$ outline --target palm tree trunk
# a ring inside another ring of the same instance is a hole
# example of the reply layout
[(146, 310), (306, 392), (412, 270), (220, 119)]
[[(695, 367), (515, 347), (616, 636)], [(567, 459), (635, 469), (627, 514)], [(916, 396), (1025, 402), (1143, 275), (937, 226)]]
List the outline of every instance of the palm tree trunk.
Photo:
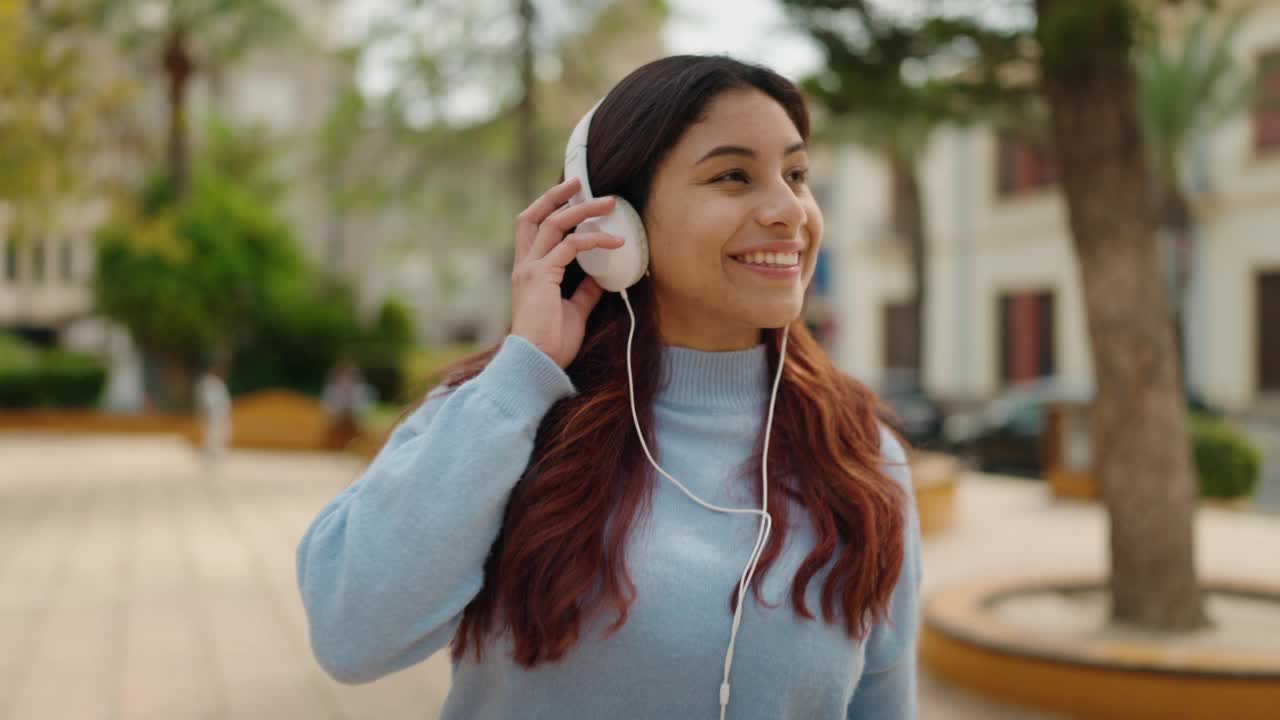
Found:
[(915, 346), (915, 381), (919, 387), (923, 385), (923, 359), (926, 355), (924, 325), (927, 292), (926, 269), (926, 236), (922, 195), (918, 175), (912, 158), (891, 158), (893, 223), (897, 232), (907, 243), (913, 281), (913, 331)]
[(180, 29), (175, 29), (169, 36), (163, 58), (168, 84), (167, 89), (168, 115), (167, 160), (169, 176), (177, 198), (184, 197), (189, 183), (189, 153), (187, 131), (186, 100), (189, 83), (194, 67), (186, 42), (185, 33)]
[[(1193, 515), (1195, 491), (1185, 412), (1180, 396), (1168, 300), (1158, 268), (1154, 219), (1136, 104), (1135, 77), (1130, 62), (1131, 34), (1115, 27), (1123, 0), (1037, 0), (1044, 86), (1052, 115), (1052, 129), (1084, 293), (1096, 384), (1091, 423), (1096, 467), (1110, 519), (1112, 621), (1157, 629), (1193, 629), (1207, 624), (1194, 561)], [(1086, 48), (1051, 46), (1052, 41), (1090, 37)]]

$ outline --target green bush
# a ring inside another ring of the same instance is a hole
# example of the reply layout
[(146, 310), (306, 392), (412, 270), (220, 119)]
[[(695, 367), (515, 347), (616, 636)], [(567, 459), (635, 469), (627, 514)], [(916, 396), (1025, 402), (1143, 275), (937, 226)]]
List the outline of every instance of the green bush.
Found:
[[(250, 185), (206, 168), (195, 173), (189, 193), (179, 202), (164, 178), (152, 179), (131, 202), (124, 202), (98, 233), (96, 297), (98, 311), (124, 325), (149, 359), (163, 358), (189, 376), (212, 357), (258, 342), (281, 342), (252, 358), (250, 384), (273, 383), (301, 365), (301, 385), (319, 385), (308, 373), (311, 364), (325, 364), (308, 357), (312, 347), (295, 332), (280, 332), (279, 324), (294, 328), (287, 315), (298, 312), (310, 314), (316, 283), (287, 223)], [(191, 393), (179, 382), (155, 388), (154, 398), (163, 409), (184, 409)], [(301, 349), (302, 356), (277, 356), (278, 344)]]
[(1191, 418), (1194, 457), (1200, 480), (1200, 495), (1207, 498), (1230, 499), (1249, 496), (1254, 492), (1259, 478), (1260, 453), (1241, 432), (1224, 420), (1200, 416)]
[(366, 383), (372, 387), (378, 401), (398, 401), (404, 396), (405, 388), (404, 354), (383, 346), (362, 346), (353, 353)]
[(39, 348), (11, 334), (0, 332), (0, 368), (28, 367), (37, 363), (40, 355)]
[(375, 345), (385, 347), (397, 353), (406, 353), (416, 345), (413, 310), (397, 299), (388, 299), (382, 306), (370, 332), (370, 341)]
[(331, 279), (323, 279), (309, 287), (277, 292), (258, 314), (248, 318), (242, 334), (242, 346), (236, 355), (230, 384), (234, 394), (265, 388), (288, 388), (311, 394), (319, 394), (332, 367), (358, 340), (360, 331), (354, 293), (347, 284)]
[[(388, 300), (372, 323), (361, 323), (355, 293), (346, 282), (326, 276), (307, 262), (288, 225), (274, 206), (270, 178), (257, 173), (260, 154), (237, 145), (224, 128), (215, 130), (213, 158), (195, 172), (189, 193), (180, 201), (163, 175), (156, 175), (131, 202), (124, 203), (98, 233), (97, 300), (100, 311), (127, 327), (148, 358), (165, 357), (192, 371), (225, 352), (233, 354), (229, 387), (234, 395), (266, 388), (286, 388), (319, 395), (332, 368), (343, 357), (357, 362), (382, 399), (397, 399), (404, 393), (403, 358), (415, 346), (414, 319), (407, 305)], [(171, 392), (157, 399), (162, 407), (179, 408), (189, 393)]]
[(413, 313), (409, 307), (395, 299), (388, 299), (382, 306), (371, 328), (365, 333), (360, 343), (351, 349), (351, 354), (359, 366), (366, 381), (375, 390), (378, 400), (384, 402), (399, 402), (406, 396), (407, 386), (406, 360), (416, 344)]
[(100, 360), (91, 356), (53, 351), (41, 355), (35, 364), (0, 366), (0, 407), (9, 408), (58, 407), (87, 407), (96, 405), (106, 383), (106, 368)]
[(157, 179), (145, 187), (136, 205), (124, 204), (98, 234), (96, 299), (101, 312), (127, 327), (135, 340), (148, 354), (163, 353), (197, 365), (243, 331), (245, 320), (259, 314), (280, 294), (310, 285), (305, 261), (289, 228), (273, 209), (234, 180), (207, 172), (196, 173), (188, 196), (179, 205), (170, 205), (165, 182)]

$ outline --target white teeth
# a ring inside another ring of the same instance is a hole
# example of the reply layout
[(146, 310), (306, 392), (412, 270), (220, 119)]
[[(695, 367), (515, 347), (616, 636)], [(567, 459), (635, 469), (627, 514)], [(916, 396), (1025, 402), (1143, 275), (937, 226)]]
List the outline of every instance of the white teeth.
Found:
[(741, 261), (750, 264), (785, 266), (793, 266), (799, 264), (800, 257), (800, 253), (796, 252), (787, 253), (769, 252), (754, 252), (736, 257)]

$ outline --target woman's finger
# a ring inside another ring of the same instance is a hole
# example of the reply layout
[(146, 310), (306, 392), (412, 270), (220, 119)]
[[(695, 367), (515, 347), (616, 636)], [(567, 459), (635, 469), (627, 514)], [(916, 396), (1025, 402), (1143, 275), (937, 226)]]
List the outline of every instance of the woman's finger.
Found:
[(596, 199), (555, 210), (540, 224), (528, 256), (536, 259), (547, 255), (571, 229), (590, 218), (607, 215), (614, 207), (614, 200), (611, 196)]
[(542, 260), (555, 268), (563, 268), (573, 261), (578, 253), (596, 248), (615, 249), (622, 246), (624, 241), (620, 237), (602, 232), (575, 232), (565, 237), (561, 243), (554, 248)]
[(583, 317), (588, 316), (599, 301), (604, 291), (598, 283), (589, 275), (584, 278), (576, 289), (569, 301), (581, 311)]
[(528, 254), (536, 236), (540, 225), (557, 209), (564, 205), (578, 190), (580, 182), (577, 178), (571, 178), (548, 190), (517, 216), (516, 227), (516, 247), (515, 255), (517, 263)]

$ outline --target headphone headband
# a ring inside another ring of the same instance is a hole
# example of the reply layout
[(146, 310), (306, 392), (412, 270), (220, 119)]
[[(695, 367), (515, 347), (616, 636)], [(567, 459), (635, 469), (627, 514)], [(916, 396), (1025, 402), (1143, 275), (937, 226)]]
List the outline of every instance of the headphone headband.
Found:
[(576, 177), (580, 180), (580, 200), (589, 200), (594, 197), (590, 184), (587, 168), (587, 160), (586, 155), (590, 124), (595, 112), (604, 99), (596, 102), (592, 107), (580, 120), (571, 134), (566, 148), (565, 163), (564, 167), (566, 180)]

